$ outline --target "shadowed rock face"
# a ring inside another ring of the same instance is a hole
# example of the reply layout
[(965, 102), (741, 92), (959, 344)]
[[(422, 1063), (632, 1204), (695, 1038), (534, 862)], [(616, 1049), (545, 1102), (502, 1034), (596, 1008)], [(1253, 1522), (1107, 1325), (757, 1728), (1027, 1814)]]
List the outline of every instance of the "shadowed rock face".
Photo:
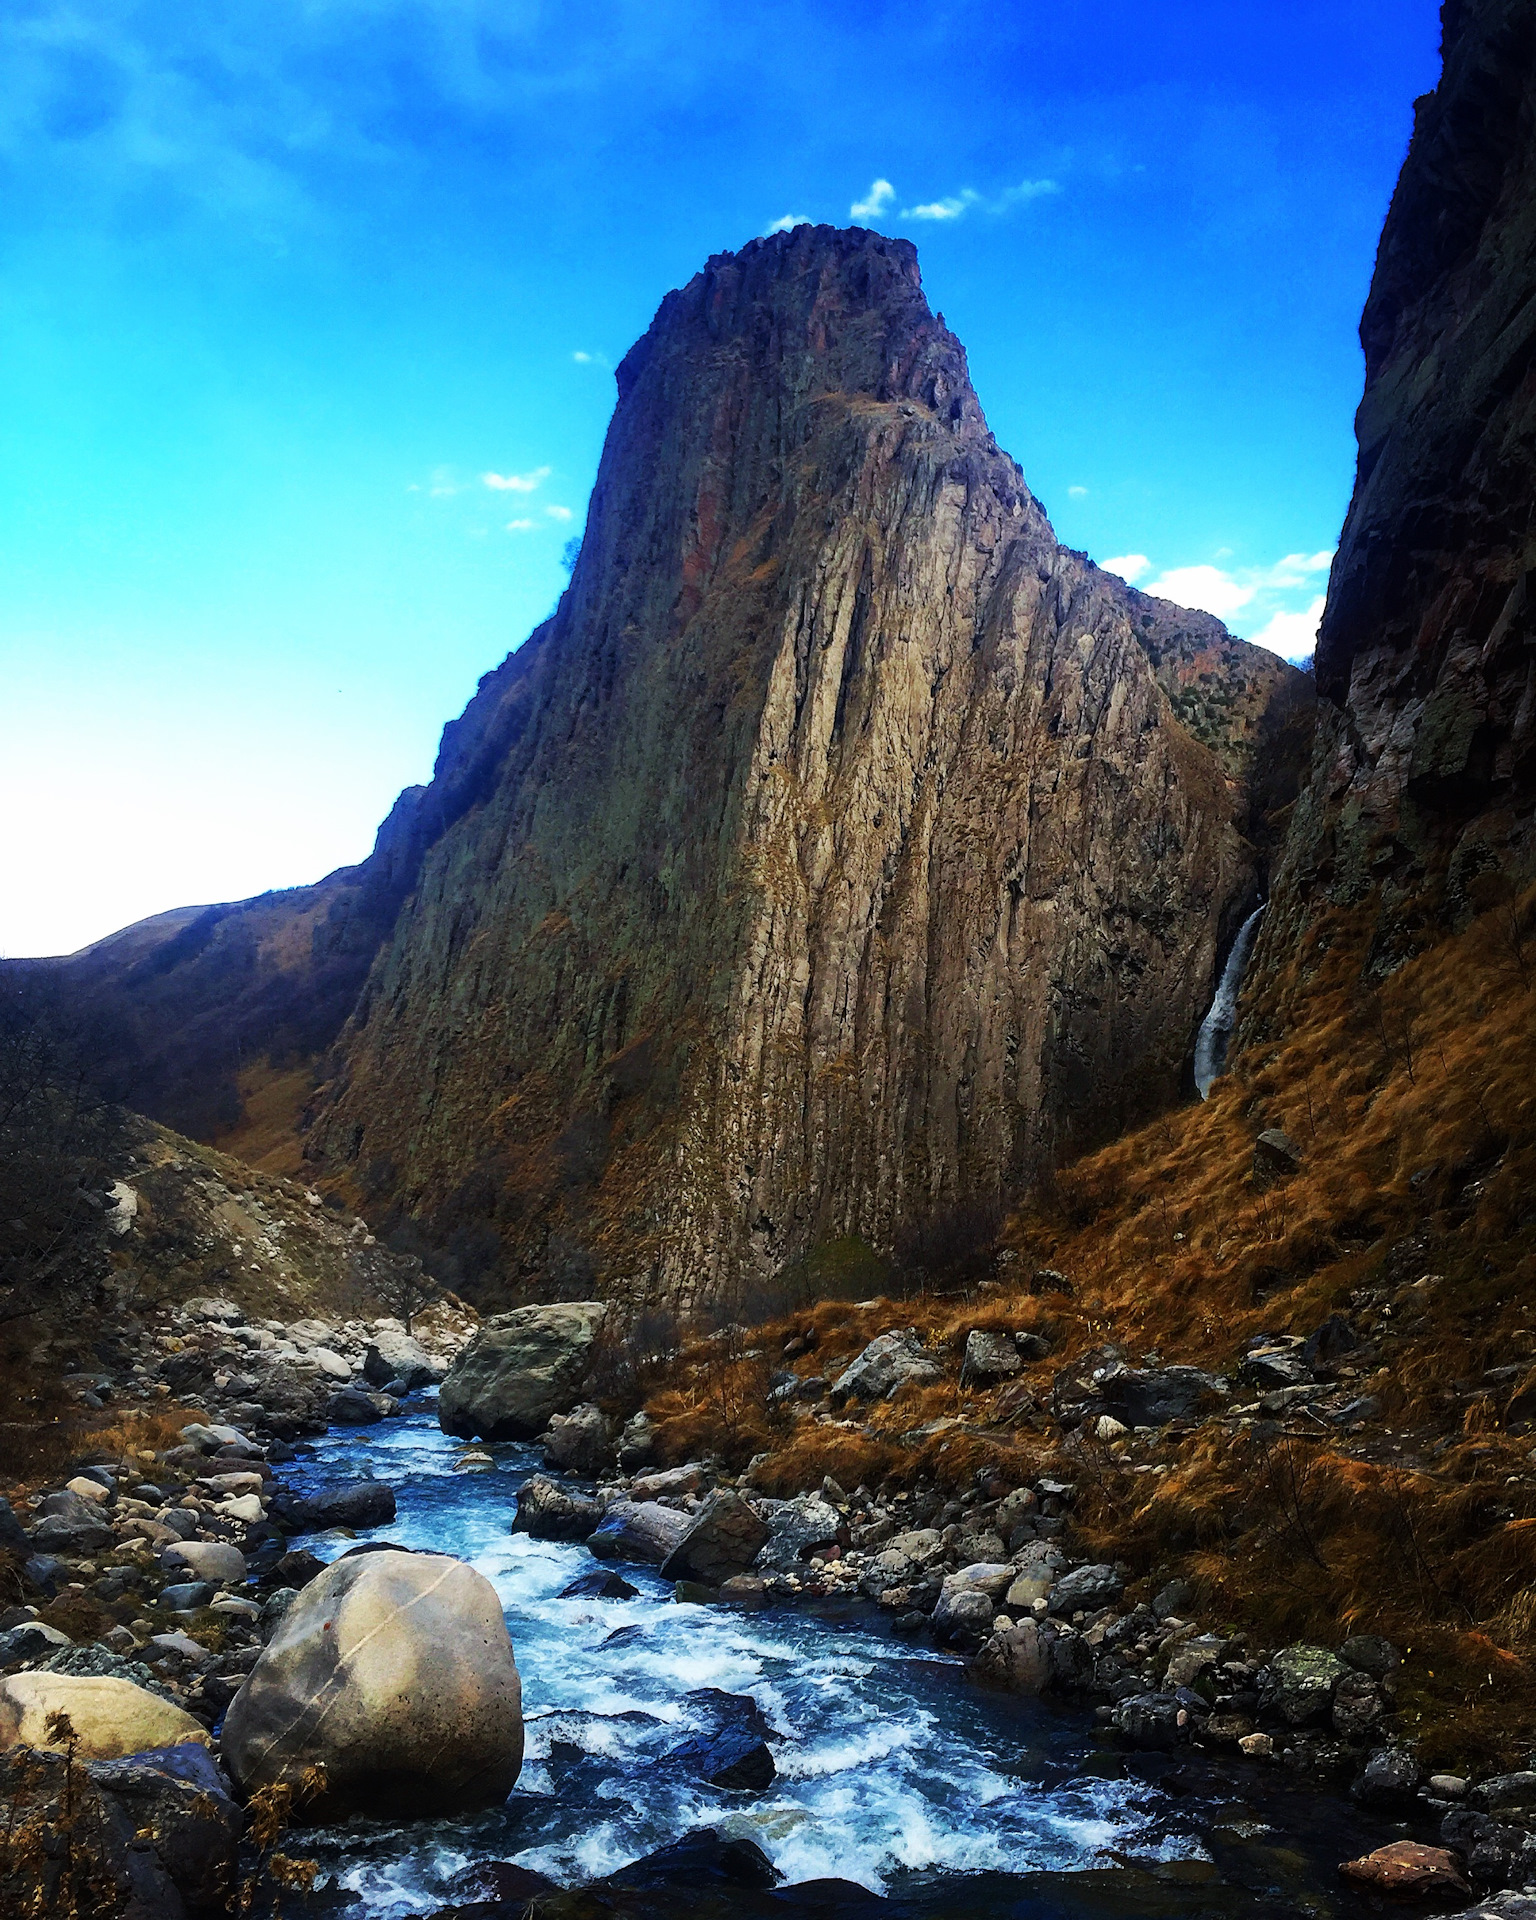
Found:
[(1259, 955), (1265, 963), (1288, 951), (1321, 904), (1358, 902), (1380, 887), (1368, 973), (1387, 974), (1448, 923), (1454, 926), (1536, 866), (1536, 524), (1536, 18), (1524, 0), (1449, 0), (1443, 9), (1444, 72), (1437, 90), (1417, 103), (1414, 137), (1386, 222), (1362, 326), (1367, 385), (1357, 418), (1359, 458), (1355, 492), (1334, 565), (1316, 660), (1321, 709), (1314, 772), (1298, 806)]
[[(618, 371), (619, 396), (573, 581), (530, 660), (513, 657), (519, 725), (500, 734), (495, 772), (430, 848), (340, 1044), (344, 1064), (309, 1131), (307, 1153), (372, 1199), (445, 1222), (487, 1221), (508, 1249), (510, 1275), (571, 1295), (591, 1285), (688, 1301), (767, 1272), (818, 1243), (856, 1234), (875, 1245), (1175, 1096), (1219, 951), (1257, 889), (1245, 777), (1296, 676), (1210, 621), (1137, 594), (1057, 544), (1043, 512), (986, 428), (959, 343), (925, 305), (911, 245), (867, 232), (802, 228), (721, 257), (668, 299)], [(1197, 701), (1201, 672), (1232, 682), (1223, 712)], [(1184, 695), (1201, 744), (1169, 705)]]

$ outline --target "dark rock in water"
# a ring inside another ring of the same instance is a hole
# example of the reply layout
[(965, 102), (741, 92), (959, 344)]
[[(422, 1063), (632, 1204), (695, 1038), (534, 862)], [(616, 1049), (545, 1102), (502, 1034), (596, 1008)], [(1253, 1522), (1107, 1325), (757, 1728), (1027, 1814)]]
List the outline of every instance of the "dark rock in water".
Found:
[(700, 1688), (691, 1690), (683, 1697), (695, 1710), (710, 1715), (718, 1727), (732, 1727), (744, 1730), (763, 1740), (777, 1738), (758, 1704), (751, 1696), (732, 1694), (716, 1688)]
[(638, 1891), (676, 1887), (731, 1887), (764, 1889), (773, 1887), (782, 1877), (764, 1852), (755, 1843), (743, 1838), (727, 1838), (714, 1829), (703, 1828), (627, 1866), (596, 1885)]
[(571, 1541), (586, 1539), (601, 1524), (605, 1509), (600, 1502), (562, 1486), (543, 1475), (536, 1474), (529, 1477), (518, 1489), (511, 1531), (528, 1533), (536, 1538)]
[(381, 1410), (370, 1395), (356, 1388), (347, 1387), (331, 1396), (324, 1407), (324, 1417), (331, 1425), (364, 1425), (378, 1423), (383, 1417)]
[(558, 1891), (558, 1883), (530, 1869), (505, 1861), (489, 1861), (476, 1863), (461, 1870), (449, 1881), (449, 1892), (460, 1902), (516, 1903), (521, 1911), (539, 1895)]
[(615, 1465), (616, 1452), (609, 1422), (595, 1403), (577, 1405), (569, 1414), (557, 1414), (551, 1418), (543, 1438), (544, 1455), (546, 1466), (590, 1478)]
[(586, 1541), (588, 1549), (596, 1558), (630, 1560), (658, 1565), (665, 1561), (690, 1527), (689, 1516), (653, 1501), (641, 1502), (618, 1500), (606, 1509), (600, 1524)]
[(307, 1549), (296, 1549), (283, 1554), (276, 1562), (272, 1570), (273, 1577), (285, 1587), (295, 1589), (301, 1588), (324, 1571), (326, 1563)]
[(561, 1590), (559, 1598), (585, 1597), (618, 1600), (626, 1600), (637, 1597), (639, 1590), (617, 1573), (598, 1571), (583, 1575)]
[[(396, 1496), (386, 1484), (374, 1481), (362, 1481), (346, 1486), (320, 1490), (306, 1496), (284, 1493), (274, 1498), (271, 1509), (274, 1518), (292, 1531), (312, 1532), (335, 1528), (361, 1529), (391, 1523), (396, 1517)], [(296, 1585), (301, 1583), (288, 1577), (286, 1584)]]
[(732, 1790), (761, 1792), (770, 1786), (776, 1776), (776, 1767), (772, 1754), (764, 1740), (743, 1729), (728, 1727), (716, 1733), (689, 1741), (676, 1749), (671, 1757), (697, 1776), (718, 1787)]

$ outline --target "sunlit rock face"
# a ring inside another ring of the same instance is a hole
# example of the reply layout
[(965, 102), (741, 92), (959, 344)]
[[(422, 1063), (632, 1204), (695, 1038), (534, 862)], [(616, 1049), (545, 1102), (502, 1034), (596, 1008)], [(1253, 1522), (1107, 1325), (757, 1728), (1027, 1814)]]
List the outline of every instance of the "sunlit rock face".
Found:
[(1522, 0), (1449, 0), (1444, 9), (1444, 71), (1438, 89), (1418, 102), (1412, 143), (1386, 223), (1361, 328), (1367, 383), (1357, 418), (1359, 458), (1355, 492), (1334, 565), (1316, 660), (1321, 707), (1314, 772), (1297, 810), (1260, 948), (1261, 972), (1283, 958), (1323, 906), (1372, 901), (1367, 975), (1382, 978), (1435, 936), (1529, 879), (1536, 864), (1536, 298), (1536, 17)]
[[(571, 588), (540, 634), (481, 685), (471, 731), (496, 743), (496, 766), (433, 845), (353, 1014), (305, 1150), (372, 1200), (501, 1241), (508, 1275), (572, 1297), (593, 1289), (689, 1301), (751, 1281), (819, 1244), (857, 1235), (874, 1246), (1176, 1096), (1223, 945), (1257, 895), (1250, 773), (1296, 685), (1291, 671), (1210, 620), (1138, 594), (1058, 544), (1042, 509), (986, 427), (959, 342), (926, 306), (911, 245), (865, 231), (800, 228), (717, 258), (663, 306), (618, 371), (619, 395)], [(1203, 675), (1230, 693), (1197, 741), (1170, 703)]]

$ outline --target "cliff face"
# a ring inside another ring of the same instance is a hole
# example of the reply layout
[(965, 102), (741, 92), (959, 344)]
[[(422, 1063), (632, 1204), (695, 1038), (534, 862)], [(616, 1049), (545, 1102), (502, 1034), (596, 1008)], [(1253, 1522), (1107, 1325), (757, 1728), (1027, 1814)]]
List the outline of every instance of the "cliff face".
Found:
[(1371, 902), (1367, 974), (1380, 977), (1529, 874), (1536, 863), (1536, 525), (1536, 18), (1526, 0), (1448, 0), (1442, 11), (1444, 71), (1437, 90), (1417, 103), (1413, 141), (1387, 218), (1361, 331), (1366, 360), (1356, 487), (1332, 573), (1316, 660), (1321, 709), (1314, 774), (1297, 809), (1260, 958), (1277, 959), (1321, 908)]
[[(668, 300), (618, 372), (619, 396), (572, 585), (516, 681), (521, 705), (474, 803), (436, 837), (355, 1009), (305, 1151), (377, 1209), (401, 1208), (460, 1232), (479, 1222), (507, 1246), (512, 1276), (694, 1299), (850, 1234), (875, 1244), (1175, 1097), (1223, 938), (1256, 891), (1247, 773), (1296, 676), (1210, 621), (1138, 595), (1058, 545), (1041, 509), (986, 429), (959, 344), (925, 304), (911, 246), (866, 232), (802, 228), (720, 258)], [(1239, 691), (1207, 712), (1201, 673), (1233, 672)], [(1177, 721), (1168, 693), (1194, 697), (1208, 746)]]

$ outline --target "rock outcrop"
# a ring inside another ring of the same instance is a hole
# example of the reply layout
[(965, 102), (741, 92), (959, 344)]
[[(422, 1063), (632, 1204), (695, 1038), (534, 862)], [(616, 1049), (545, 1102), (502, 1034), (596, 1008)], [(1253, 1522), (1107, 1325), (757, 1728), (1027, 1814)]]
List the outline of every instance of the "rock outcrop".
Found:
[(1417, 102), (1414, 136), (1385, 225), (1360, 333), (1367, 361), (1356, 486), (1331, 577), (1316, 657), (1320, 712), (1314, 770), (1296, 810), (1256, 957), (1261, 974), (1280, 964), (1326, 907), (1364, 905), (1370, 921), (1366, 977), (1380, 980), (1432, 940), (1528, 881), (1536, 865), (1536, 302), (1536, 20), (1524, 0), (1449, 0), (1443, 11), (1444, 71), (1436, 91)]
[(297, 1781), (310, 1765), (325, 1766), (327, 1812), (351, 1808), (447, 1811), (497, 1801), (509, 1792), (521, 1767), (523, 1740), (520, 1682), (500, 1603), (490, 1583), (466, 1563), (438, 1555), (383, 1551), (344, 1557), (297, 1593), (229, 1711), (222, 1735), (222, 1757), (246, 1791), (277, 1781)]
[(47, 1724), (52, 1714), (66, 1714), (74, 1730), (80, 1756), (88, 1760), (107, 1760), (185, 1742), (209, 1744), (208, 1732), (180, 1707), (122, 1678), (78, 1676), (51, 1672), (21, 1672), (0, 1681), (0, 1749), (16, 1745), (62, 1751), (63, 1743), (50, 1735)]
[[(856, 1239), (878, 1249), (1165, 1104), (1179, 1092), (1222, 948), (1251, 904), (1307, 722), (1303, 681), (1211, 620), (1141, 594), (1060, 546), (1018, 468), (988, 432), (960, 344), (925, 302), (911, 244), (865, 231), (803, 227), (719, 257), (668, 299), (618, 371), (619, 394), (573, 579), (552, 619), (490, 676), (445, 740), (431, 788), (403, 798), (368, 864), (308, 890), (131, 931), (65, 966), (84, 994), (138, 1022), (146, 1061), (174, 1008), (201, 1034), (220, 1012), (252, 1054), (309, 1062), (334, 1041), (328, 1084), (294, 1068), (307, 1166), (361, 1205), (410, 1212), (512, 1285), (693, 1304), (769, 1277), (821, 1246)], [(192, 1110), (163, 1074), (143, 1102)]]

